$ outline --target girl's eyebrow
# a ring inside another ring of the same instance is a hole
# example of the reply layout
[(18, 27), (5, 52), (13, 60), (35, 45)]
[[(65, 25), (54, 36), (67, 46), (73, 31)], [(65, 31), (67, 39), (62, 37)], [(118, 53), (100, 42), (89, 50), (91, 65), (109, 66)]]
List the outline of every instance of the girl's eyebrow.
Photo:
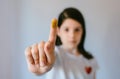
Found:
[(74, 28), (82, 28), (82, 26), (77, 26)]
[[(82, 26), (80, 25), (73, 27), (76, 28), (80, 28), (81, 30)], [(62, 28), (69, 28), (69, 26), (65, 26)]]

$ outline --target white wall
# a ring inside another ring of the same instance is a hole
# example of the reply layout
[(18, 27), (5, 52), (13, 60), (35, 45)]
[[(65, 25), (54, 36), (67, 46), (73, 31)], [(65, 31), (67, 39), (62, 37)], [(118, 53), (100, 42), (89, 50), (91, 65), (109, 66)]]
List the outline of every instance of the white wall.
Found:
[(19, 52), (18, 49), (19, 49), (18, 45), (19, 41), (18, 37), (19, 31), (17, 24), (17, 15), (16, 11), (17, 13), (16, 1), (14, 0), (0, 0), (0, 79), (13, 79), (13, 75), (17, 75), (18, 74), (14, 74), (14, 71), (18, 70), (17, 65), (18, 59), (16, 59), (16, 56), (19, 56)]
[(47, 41), (48, 37), (49, 31), (50, 22), (53, 17), (57, 17), (60, 12), (66, 7), (73, 6), (80, 9), (84, 16), (86, 21), (87, 33), (86, 41), (85, 45), (86, 49), (92, 53), (96, 58), (98, 62), (99, 66), (99, 69), (97, 75), (97, 79), (118, 79), (120, 78), (119, 71), (120, 64), (119, 59), (120, 61), (120, 51), (119, 46), (120, 48), (120, 41), (119, 43), (120, 37), (120, 26), (120, 5), (120, 0), (46, 0), (42, 1), (38, 0), (8, 0), (1, 0), (0, 3), (0, 52), (0, 78), (3, 79), (39, 79), (43, 77), (38, 77), (28, 72), (24, 54), (24, 48), (32, 44), (40, 41), (43, 40)]

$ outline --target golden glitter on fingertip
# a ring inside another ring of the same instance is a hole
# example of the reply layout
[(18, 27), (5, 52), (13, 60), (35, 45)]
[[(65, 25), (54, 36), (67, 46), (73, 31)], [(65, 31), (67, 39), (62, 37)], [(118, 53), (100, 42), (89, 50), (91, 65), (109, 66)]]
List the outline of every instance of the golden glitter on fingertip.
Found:
[(57, 19), (52, 19), (52, 28), (56, 28), (57, 26)]

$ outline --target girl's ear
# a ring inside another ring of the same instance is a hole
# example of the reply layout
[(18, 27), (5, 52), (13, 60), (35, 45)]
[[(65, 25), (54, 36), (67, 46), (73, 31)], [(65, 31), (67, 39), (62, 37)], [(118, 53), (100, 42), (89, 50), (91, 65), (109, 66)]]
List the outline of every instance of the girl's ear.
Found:
[(60, 29), (61, 28), (57, 27), (57, 34), (60, 38)]

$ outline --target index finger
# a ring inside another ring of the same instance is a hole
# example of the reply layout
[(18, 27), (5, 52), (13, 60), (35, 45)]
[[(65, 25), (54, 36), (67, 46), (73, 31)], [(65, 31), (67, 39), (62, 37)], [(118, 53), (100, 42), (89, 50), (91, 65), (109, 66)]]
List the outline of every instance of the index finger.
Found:
[(52, 19), (50, 30), (49, 41), (53, 43), (55, 43), (57, 34), (57, 19), (53, 18), (55, 19)]

